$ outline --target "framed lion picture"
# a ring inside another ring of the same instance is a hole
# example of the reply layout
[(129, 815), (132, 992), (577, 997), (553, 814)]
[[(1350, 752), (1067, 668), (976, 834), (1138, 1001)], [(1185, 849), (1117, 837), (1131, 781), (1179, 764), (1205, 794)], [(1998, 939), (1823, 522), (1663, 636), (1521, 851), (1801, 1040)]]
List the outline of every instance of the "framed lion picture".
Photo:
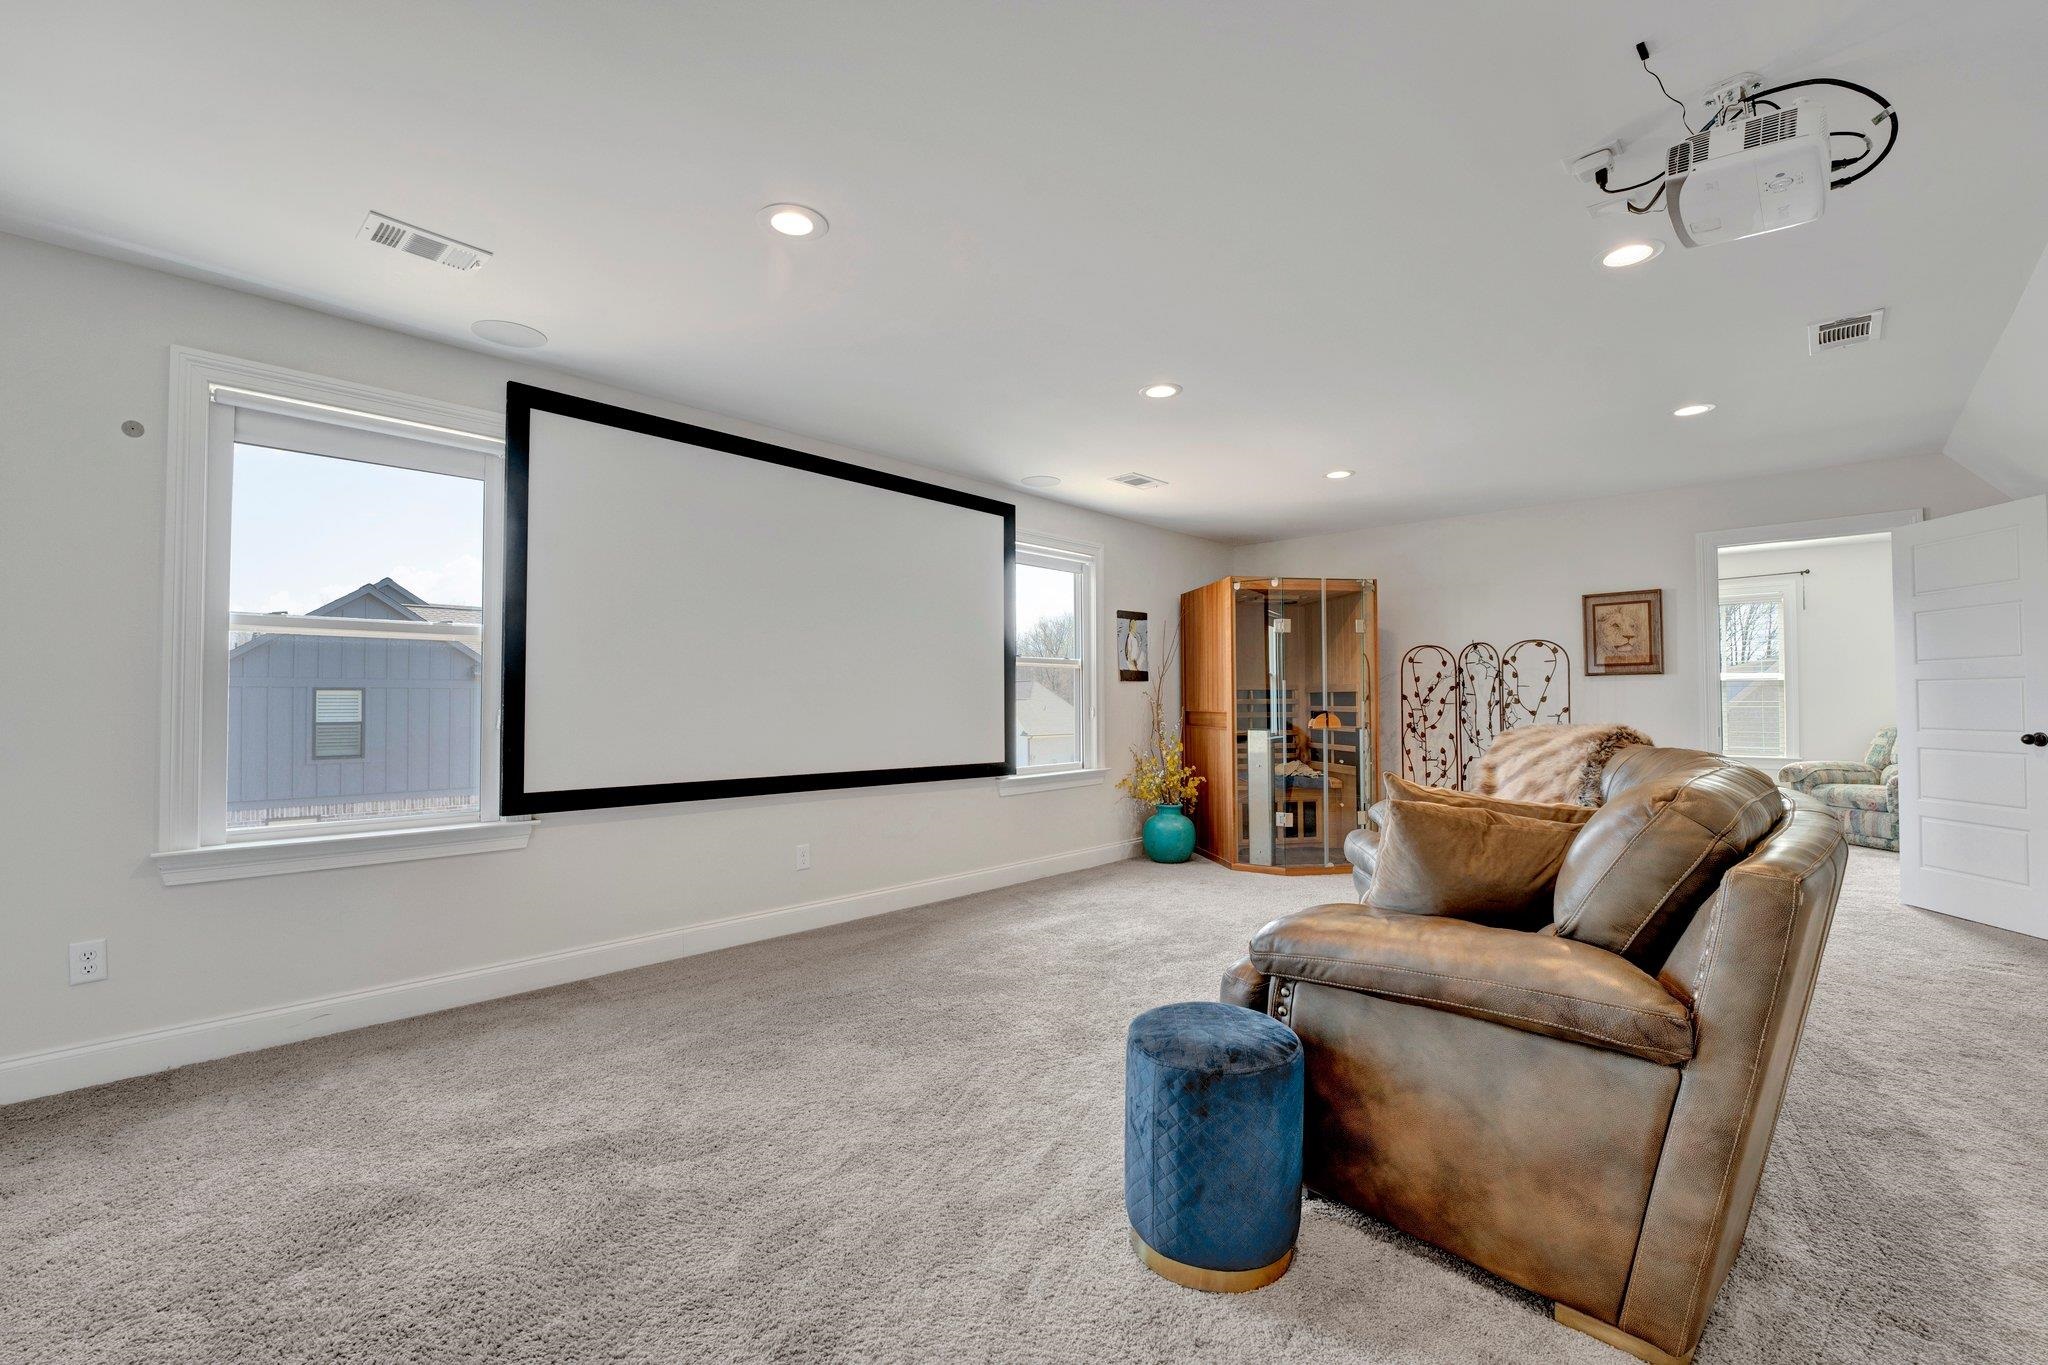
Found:
[(1664, 635), (1661, 588), (1583, 595), (1586, 673), (1590, 676), (1664, 673)]

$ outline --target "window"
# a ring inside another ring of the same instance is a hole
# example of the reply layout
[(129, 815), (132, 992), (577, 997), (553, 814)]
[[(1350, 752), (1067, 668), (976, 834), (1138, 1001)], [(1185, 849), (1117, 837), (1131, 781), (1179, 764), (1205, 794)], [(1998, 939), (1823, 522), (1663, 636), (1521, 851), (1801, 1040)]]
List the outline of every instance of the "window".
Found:
[(363, 757), (363, 688), (317, 688), (313, 688), (313, 756), (318, 759)]
[(1017, 659), (1013, 705), (1014, 760), (1019, 776), (1087, 770), (1098, 761), (1096, 738), (1095, 553), (1089, 548), (1052, 543), (1020, 543), (1017, 548), (1014, 595)]
[(1722, 752), (1736, 758), (1788, 760), (1797, 756), (1797, 704), (1794, 678), (1799, 589), (1796, 576), (1725, 579), (1720, 586), (1719, 617), (1719, 673)]
[(502, 417), (181, 349), (174, 350), (166, 564), (165, 728), (158, 870), (172, 883), (523, 845), (529, 825), (498, 821), (496, 619), (503, 490)]
[(370, 442), (349, 429), (237, 406), (233, 412), (225, 799), (227, 836), (312, 826), (475, 818), (481, 813), (485, 457), (392, 437)]

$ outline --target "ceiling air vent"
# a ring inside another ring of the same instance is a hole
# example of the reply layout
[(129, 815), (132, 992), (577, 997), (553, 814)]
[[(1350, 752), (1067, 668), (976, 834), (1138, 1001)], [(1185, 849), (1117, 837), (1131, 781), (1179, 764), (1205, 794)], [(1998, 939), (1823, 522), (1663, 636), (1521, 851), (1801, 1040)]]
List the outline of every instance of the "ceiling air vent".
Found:
[(393, 248), (458, 271), (468, 271), (480, 267), (492, 257), (490, 252), (373, 212), (367, 218), (358, 235), (376, 245)]
[(1164, 486), (1167, 481), (1137, 472), (1129, 472), (1110, 477), (1112, 481), (1133, 488), (1146, 489)]
[(1870, 312), (1810, 325), (1807, 331), (1808, 354), (1813, 355), (1880, 339), (1883, 331), (1884, 309), (1877, 309)]

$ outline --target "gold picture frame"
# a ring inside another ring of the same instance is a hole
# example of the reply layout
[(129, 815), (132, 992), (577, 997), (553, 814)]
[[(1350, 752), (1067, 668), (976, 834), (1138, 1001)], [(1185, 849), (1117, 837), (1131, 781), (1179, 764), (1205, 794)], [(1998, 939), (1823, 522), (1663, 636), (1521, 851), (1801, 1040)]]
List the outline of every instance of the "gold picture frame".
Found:
[(1664, 632), (1661, 588), (1582, 595), (1585, 644), (1585, 670), (1588, 676), (1617, 675), (1661, 675), (1664, 671)]

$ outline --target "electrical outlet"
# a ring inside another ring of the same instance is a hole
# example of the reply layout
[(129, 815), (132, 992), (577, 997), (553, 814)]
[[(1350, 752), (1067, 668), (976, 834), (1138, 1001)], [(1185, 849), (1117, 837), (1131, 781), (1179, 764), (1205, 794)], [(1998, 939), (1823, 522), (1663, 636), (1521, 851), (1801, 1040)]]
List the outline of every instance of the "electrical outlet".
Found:
[(795, 866), (797, 870), (808, 870), (811, 866), (811, 852), (809, 843), (803, 843), (796, 846)]
[(71, 943), (69, 947), (70, 985), (84, 984), (104, 980), (107, 974), (106, 945), (105, 938)]

